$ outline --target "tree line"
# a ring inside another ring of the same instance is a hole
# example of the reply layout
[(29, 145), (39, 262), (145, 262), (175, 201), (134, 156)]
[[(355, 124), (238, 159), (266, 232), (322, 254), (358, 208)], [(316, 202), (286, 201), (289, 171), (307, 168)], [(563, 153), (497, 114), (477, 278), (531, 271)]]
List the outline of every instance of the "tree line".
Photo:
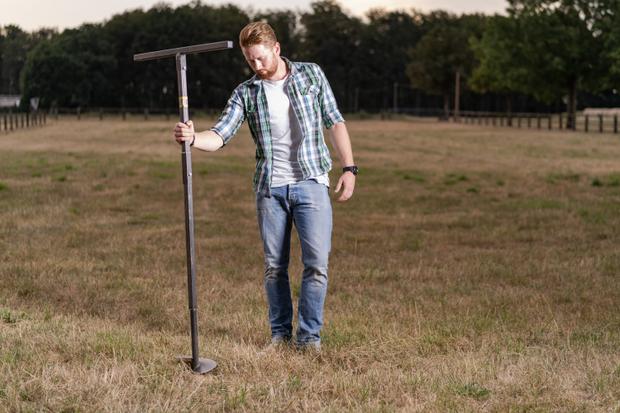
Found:
[[(22, 94), (22, 103), (38, 96), (41, 107), (172, 107), (176, 101), (176, 78), (174, 61), (158, 61), (136, 64), (132, 58), (135, 53), (206, 42), (237, 39), (240, 29), (251, 20), (265, 20), (274, 27), (282, 47), (282, 54), (292, 59), (319, 63), (326, 72), (340, 105), (345, 111), (386, 109), (396, 106), (442, 106), (447, 113), (455, 106), (454, 91), (461, 90), (461, 105), (470, 110), (485, 108), (508, 111), (530, 105), (558, 108), (561, 104), (569, 114), (576, 110), (578, 99), (605, 105), (620, 105), (620, 0), (510, 0), (505, 15), (455, 14), (444, 11), (421, 12), (372, 10), (362, 19), (348, 15), (335, 0), (322, 0), (312, 3), (309, 11), (300, 13), (289, 10), (269, 10), (252, 13), (233, 5), (213, 6), (196, 1), (175, 8), (163, 2), (147, 10), (138, 9), (117, 14), (105, 21), (62, 31), (43, 29), (29, 33), (12, 24), (0, 29), (0, 94)], [(189, 85), (193, 107), (221, 108), (236, 85), (252, 75), (240, 52), (227, 51), (189, 57)]]

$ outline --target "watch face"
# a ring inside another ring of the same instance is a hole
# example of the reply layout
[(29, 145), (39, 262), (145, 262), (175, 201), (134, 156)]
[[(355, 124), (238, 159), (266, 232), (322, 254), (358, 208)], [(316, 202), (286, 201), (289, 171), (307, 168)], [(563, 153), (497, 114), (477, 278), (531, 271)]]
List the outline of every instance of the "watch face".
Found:
[(349, 166), (351, 167), (347, 167), (343, 168), (343, 172), (349, 171), (356, 175), (358, 174), (358, 167), (356, 166)]

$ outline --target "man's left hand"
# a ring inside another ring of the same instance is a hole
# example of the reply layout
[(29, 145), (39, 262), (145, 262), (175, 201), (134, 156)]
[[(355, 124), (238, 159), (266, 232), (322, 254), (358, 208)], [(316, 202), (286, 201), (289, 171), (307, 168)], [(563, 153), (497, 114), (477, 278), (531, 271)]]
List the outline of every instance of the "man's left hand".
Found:
[(344, 202), (351, 198), (353, 194), (355, 186), (356, 176), (348, 171), (343, 173), (339, 180), (335, 190), (336, 193), (340, 192), (342, 188), (342, 193), (337, 200), (339, 202)]

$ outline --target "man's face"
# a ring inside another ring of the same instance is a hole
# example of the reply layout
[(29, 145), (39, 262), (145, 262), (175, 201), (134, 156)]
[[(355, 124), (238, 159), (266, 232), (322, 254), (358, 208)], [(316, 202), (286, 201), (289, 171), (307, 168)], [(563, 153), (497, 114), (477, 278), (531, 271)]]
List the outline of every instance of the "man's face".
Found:
[(263, 44), (258, 44), (247, 47), (242, 47), (242, 52), (247, 62), (253, 71), (262, 79), (269, 79), (276, 73), (278, 66), (280, 51), (280, 46), (277, 42), (273, 45)]

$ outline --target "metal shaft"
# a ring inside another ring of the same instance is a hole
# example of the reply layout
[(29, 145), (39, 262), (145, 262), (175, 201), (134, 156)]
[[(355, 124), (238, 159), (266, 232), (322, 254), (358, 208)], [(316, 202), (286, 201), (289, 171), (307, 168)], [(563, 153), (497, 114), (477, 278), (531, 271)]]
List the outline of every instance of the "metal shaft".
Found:
[[(192, 169), (191, 148), (186, 140), (182, 146), (182, 162), (185, 208), (186, 245), (188, 286), (188, 297), (190, 318), (192, 356), (192, 369), (197, 370), (199, 361), (197, 315), (197, 304), (196, 283), (195, 260), (194, 225), (193, 202), (192, 177)], [(177, 54), (176, 57), (179, 103), (180, 121), (184, 123), (188, 122), (189, 118), (189, 110), (188, 103), (186, 73), (187, 71), (186, 54)]]

